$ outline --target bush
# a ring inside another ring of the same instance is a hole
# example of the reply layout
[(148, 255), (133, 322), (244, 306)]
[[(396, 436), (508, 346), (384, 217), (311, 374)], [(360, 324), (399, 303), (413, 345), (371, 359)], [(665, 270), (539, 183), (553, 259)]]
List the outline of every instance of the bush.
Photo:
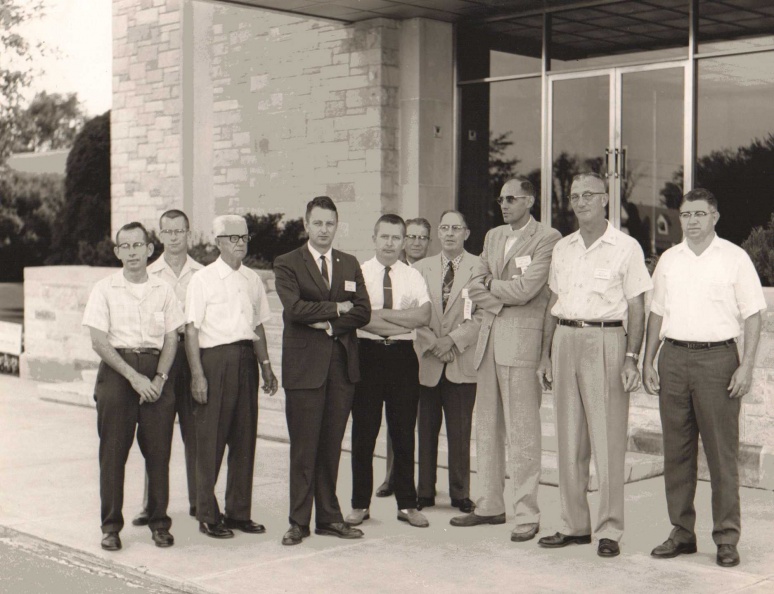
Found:
[(749, 255), (764, 286), (774, 286), (774, 214), (772, 214), (769, 222), (766, 228), (760, 227), (755, 227), (747, 239), (742, 243), (742, 247)]
[(306, 235), (301, 218), (291, 219), (282, 224), (283, 213), (273, 213), (265, 215), (257, 215), (250, 213), (245, 216), (249, 233), (254, 236), (248, 247), (248, 256), (245, 261), (250, 267), (272, 269), (273, 262), (276, 257), (296, 249), (306, 241)]

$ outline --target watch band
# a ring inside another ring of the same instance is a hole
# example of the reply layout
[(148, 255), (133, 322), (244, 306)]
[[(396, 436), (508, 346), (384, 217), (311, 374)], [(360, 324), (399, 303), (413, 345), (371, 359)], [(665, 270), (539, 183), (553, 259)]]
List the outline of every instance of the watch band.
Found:
[(259, 363), (262, 365), (270, 364), (271, 363), (269, 359), (267, 359), (262, 361)]
[(162, 378), (162, 380), (166, 382), (169, 378), (168, 374), (158, 371), (156, 372), (156, 376), (158, 376)]
[(625, 355), (625, 357), (629, 357), (633, 359), (634, 359), (635, 362), (638, 362), (639, 358), (639, 354), (638, 353), (630, 352), (626, 352)]

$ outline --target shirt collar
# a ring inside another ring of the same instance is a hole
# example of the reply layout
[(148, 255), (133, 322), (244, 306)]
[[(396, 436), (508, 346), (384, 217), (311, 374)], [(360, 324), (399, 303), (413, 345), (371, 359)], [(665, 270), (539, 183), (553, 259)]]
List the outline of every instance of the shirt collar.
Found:
[[(716, 232), (714, 236), (709, 245), (702, 254), (707, 253), (709, 250), (721, 248), (721, 241), (719, 236)], [(689, 253), (695, 256), (694, 252), (690, 248), (687, 244), (687, 240), (688, 239), (684, 238), (681, 243), (674, 247), (679, 250), (679, 251)]]
[[(617, 245), (617, 230), (611, 225), (609, 221), (606, 221), (607, 225), (606, 229), (602, 236), (590, 246), (590, 248), (595, 246), (599, 241), (613, 245)], [(569, 236), (570, 243), (582, 242), (582, 238), (579, 230)]]
[[(111, 287), (126, 287), (128, 283), (123, 273), (123, 268), (113, 275), (111, 279)], [(148, 282), (151, 287), (156, 287), (161, 285), (165, 282), (151, 274), (148, 274)]]
[(530, 226), (534, 220), (530, 214), (530, 217), (526, 224), (524, 224), (521, 228), (514, 230), (510, 225), (506, 225), (504, 231), (506, 237), (511, 238), (515, 238), (520, 236), (525, 233)]
[[(174, 275), (174, 273), (162, 253), (162, 254), (158, 259), (148, 266), (148, 272), (157, 273), (167, 269)], [(184, 276), (188, 271), (194, 272), (202, 268), (202, 265), (200, 264), (189, 255), (187, 253), (185, 262), (180, 274), (180, 277)]]
[(220, 256), (214, 263), (220, 279), (224, 279), (231, 274), (236, 272), (241, 274), (242, 276), (246, 276), (245, 266), (243, 262), (241, 264), (238, 270), (234, 270), (233, 268), (223, 261)]
[[(395, 263), (390, 266), (391, 270), (395, 270), (404, 267), (411, 267), (399, 259)], [(385, 270), (385, 266), (374, 256), (372, 260), (377, 269)]]
[(464, 251), (452, 260), (449, 260), (441, 251), (441, 256), (442, 270), (446, 270), (447, 267), (450, 262), (455, 272), (457, 272), (462, 259), (464, 255)]
[(313, 247), (310, 242), (307, 242), (307, 246), (309, 251), (313, 257), (315, 262), (319, 261), (320, 257), (324, 256), (328, 262), (332, 262), (331, 251), (332, 253), (332, 247), (324, 254), (320, 252)]

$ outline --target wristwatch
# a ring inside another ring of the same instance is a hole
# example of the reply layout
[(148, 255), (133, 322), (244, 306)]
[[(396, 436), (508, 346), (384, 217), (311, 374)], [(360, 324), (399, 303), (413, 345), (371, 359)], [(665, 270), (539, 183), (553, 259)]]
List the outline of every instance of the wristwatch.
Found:
[(157, 371), (156, 376), (161, 377), (163, 381), (165, 381), (166, 382), (169, 378), (168, 374)]
[(631, 352), (627, 352), (626, 351), (625, 356), (628, 357), (632, 358), (635, 362), (635, 363), (638, 362), (639, 358), (639, 354), (637, 353)]

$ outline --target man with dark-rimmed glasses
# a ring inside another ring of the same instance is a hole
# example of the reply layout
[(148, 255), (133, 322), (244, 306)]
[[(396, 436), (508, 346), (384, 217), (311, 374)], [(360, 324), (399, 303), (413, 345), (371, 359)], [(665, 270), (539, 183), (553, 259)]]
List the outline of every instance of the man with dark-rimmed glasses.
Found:
[[(250, 239), (245, 219), (237, 215), (222, 215), (213, 220), (213, 229), (220, 255), (216, 261), (195, 274), (189, 284), (186, 301), (186, 349), (191, 371), (196, 423), (196, 474), (197, 490), (196, 513), (201, 532), (213, 538), (233, 538), (233, 529), (255, 534), (265, 533), (265, 527), (251, 520), (252, 481), (256, 441), (258, 406), (258, 367), (263, 375), (263, 391), (272, 395), (278, 390), (277, 380), (271, 368), (263, 325), (271, 316), (265, 290), (259, 275), (242, 264)], [(228, 474), (225, 504), (225, 517), (221, 515), (214, 490), (226, 446), (229, 445)]]

